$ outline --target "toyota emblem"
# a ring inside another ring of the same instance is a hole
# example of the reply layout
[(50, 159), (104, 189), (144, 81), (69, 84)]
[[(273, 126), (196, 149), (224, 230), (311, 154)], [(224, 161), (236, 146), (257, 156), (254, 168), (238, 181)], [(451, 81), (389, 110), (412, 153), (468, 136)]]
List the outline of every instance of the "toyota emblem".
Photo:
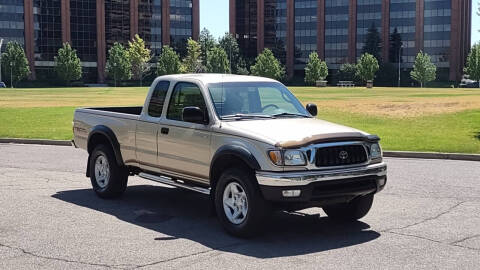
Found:
[(342, 160), (346, 160), (348, 157), (348, 152), (346, 151), (340, 151), (339, 154), (339, 158)]

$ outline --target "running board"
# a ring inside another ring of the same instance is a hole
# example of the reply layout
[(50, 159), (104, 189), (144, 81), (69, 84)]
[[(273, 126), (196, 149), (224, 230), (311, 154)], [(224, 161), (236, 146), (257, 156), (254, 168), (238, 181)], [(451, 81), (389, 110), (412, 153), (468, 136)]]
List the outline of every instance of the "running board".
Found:
[(190, 190), (204, 194), (209, 195), (210, 195), (210, 188), (204, 188), (196, 186), (187, 185), (187, 184), (176, 181), (169, 177), (164, 176), (160, 176), (144, 173), (143, 172), (138, 174), (139, 176), (140, 177), (149, 180), (172, 186)]

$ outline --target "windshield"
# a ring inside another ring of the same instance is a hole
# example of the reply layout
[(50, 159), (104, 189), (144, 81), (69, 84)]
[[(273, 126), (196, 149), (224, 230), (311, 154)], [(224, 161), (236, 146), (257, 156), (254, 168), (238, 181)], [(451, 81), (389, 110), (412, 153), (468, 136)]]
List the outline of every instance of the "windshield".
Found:
[(286, 87), (279, 83), (271, 82), (228, 82), (226, 83), (214, 83), (207, 85), (218, 115), (221, 119), (225, 119), (233, 117), (253, 118), (257, 117), (266, 118), (289, 117), (311, 117), (301, 103), (297, 99)]

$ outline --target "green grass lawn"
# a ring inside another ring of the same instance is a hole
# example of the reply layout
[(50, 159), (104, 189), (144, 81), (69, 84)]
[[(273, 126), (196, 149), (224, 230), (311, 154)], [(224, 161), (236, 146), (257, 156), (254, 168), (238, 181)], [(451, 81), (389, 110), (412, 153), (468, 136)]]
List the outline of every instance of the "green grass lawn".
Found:
[[(331, 88), (291, 87), (292, 92), (304, 103), (312, 102), (317, 104), (319, 109), (319, 118), (357, 128), (381, 136), (384, 149), (390, 150), (449, 152), (480, 153), (480, 89), (430, 89), (408, 88), (376, 88), (368, 90), (364, 88)], [(89, 106), (119, 106), (142, 105), (148, 88), (62, 88), (40, 89), (0, 89), (0, 137), (63, 139), (72, 139), (72, 119), (75, 108)]]

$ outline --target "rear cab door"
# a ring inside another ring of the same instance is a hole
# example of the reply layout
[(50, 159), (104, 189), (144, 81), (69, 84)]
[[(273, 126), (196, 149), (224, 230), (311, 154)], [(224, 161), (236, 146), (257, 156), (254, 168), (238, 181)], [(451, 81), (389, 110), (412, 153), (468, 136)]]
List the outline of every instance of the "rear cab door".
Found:
[(164, 116), (164, 112), (167, 94), (172, 82), (168, 80), (159, 80), (153, 87), (153, 91), (150, 91), (150, 95), (146, 100), (142, 113), (136, 127), (136, 161), (138, 164), (152, 168), (158, 167), (158, 135), (160, 131), (160, 124), (161, 120)]

